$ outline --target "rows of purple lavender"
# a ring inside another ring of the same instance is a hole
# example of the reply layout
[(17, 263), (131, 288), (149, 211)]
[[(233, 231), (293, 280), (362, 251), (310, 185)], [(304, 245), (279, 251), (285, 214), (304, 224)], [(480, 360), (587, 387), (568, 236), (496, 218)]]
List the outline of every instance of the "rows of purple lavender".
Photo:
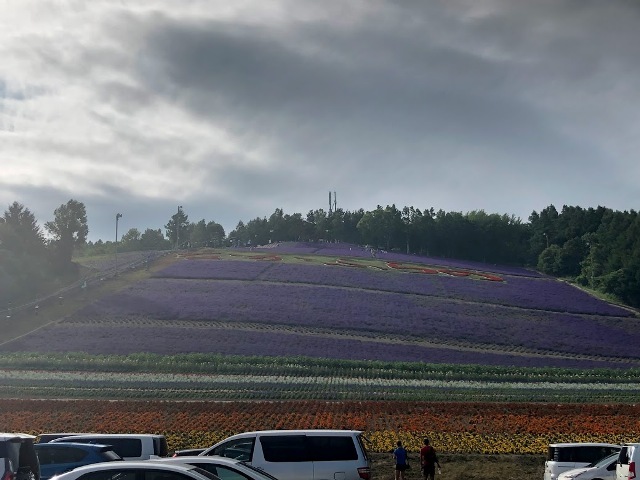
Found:
[(607, 356), (623, 354), (627, 357), (640, 358), (640, 335), (635, 327), (636, 320), (631, 318), (571, 314), (514, 308), (488, 304), (463, 302), (445, 298), (323, 286), (277, 283), (230, 281), (209, 281), (156, 278), (134, 284), (127, 289), (98, 301), (71, 317), (70, 321), (86, 318), (106, 318), (139, 315), (160, 319), (238, 322), (254, 322), (272, 325), (283, 325), (395, 334), (399, 333), (443, 341), (460, 341), (509, 347), (518, 346), (566, 354), (585, 353)]
[(154, 327), (153, 335), (149, 335), (148, 328), (137, 326), (116, 327), (82, 326), (64, 324), (45, 328), (1, 347), (0, 352), (13, 352), (28, 351), (45, 353), (60, 352), (87, 352), (93, 355), (128, 354), (144, 352), (166, 355), (186, 353), (207, 353), (214, 352), (225, 355), (266, 356), (332, 358), (350, 360), (411, 361), (430, 363), (496, 365), (505, 365), (521, 367), (556, 367), (590, 369), (595, 368), (629, 368), (628, 364), (614, 361), (530, 356), (508, 353), (471, 351), (415, 345), (403, 345), (345, 338), (325, 338), (284, 332), (224, 330), (208, 330), (189, 328), (188, 322), (184, 327)]
[(265, 281), (361, 288), (374, 291), (412, 294), (456, 299), (465, 301), (559, 312), (619, 316), (634, 316), (631, 312), (598, 299), (564, 282), (549, 278), (529, 278), (521, 276), (505, 277), (504, 283), (449, 276), (445, 274), (435, 275), (397, 271), (380, 271), (371, 269), (303, 263), (258, 262), (225, 260), (184, 260), (172, 265), (157, 275), (167, 278), (261, 280)]
[(244, 280), (255, 280), (267, 269), (273, 266), (272, 262), (245, 261), (237, 260), (205, 260), (184, 259), (172, 264), (156, 274), (157, 277), (164, 278), (203, 279)]

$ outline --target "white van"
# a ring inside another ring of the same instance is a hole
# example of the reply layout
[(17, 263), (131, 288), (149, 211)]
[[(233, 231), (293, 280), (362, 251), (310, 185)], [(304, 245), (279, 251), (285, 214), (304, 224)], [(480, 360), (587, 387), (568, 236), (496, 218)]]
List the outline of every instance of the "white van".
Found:
[(164, 435), (146, 434), (82, 434), (62, 437), (51, 440), (51, 443), (64, 442), (87, 443), (110, 445), (117, 454), (125, 460), (147, 460), (151, 458), (168, 457), (168, 448), (166, 439)]
[(640, 443), (628, 443), (622, 445), (618, 458), (616, 469), (616, 480), (632, 480), (636, 478), (638, 468), (640, 468)]
[(557, 480), (559, 474), (568, 470), (587, 466), (600, 460), (605, 457), (617, 452), (621, 449), (620, 445), (605, 443), (557, 443), (548, 445), (548, 452), (545, 467), (544, 480)]
[(361, 431), (349, 430), (329, 430), (277, 430), (246, 432), (232, 436), (205, 450), (200, 455), (217, 455), (241, 460), (272, 475), (280, 480), (371, 480), (371, 463), (364, 444), (365, 440)]

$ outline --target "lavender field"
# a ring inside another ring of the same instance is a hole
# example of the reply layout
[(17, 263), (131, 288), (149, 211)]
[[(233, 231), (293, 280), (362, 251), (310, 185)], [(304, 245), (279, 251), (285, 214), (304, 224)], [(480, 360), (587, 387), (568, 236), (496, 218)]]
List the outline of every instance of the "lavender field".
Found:
[[(217, 256), (180, 258), (154, 276), (99, 299), (61, 321), (1, 346), (0, 351), (85, 352), (96, 354), (145, 352), (165, 354), (205, 352), (239, 355), (304, 356), (360, 360), (415, 361), (435, 363), (594, 368), (598, 367), (627, 368), (640, 366), (640, 336), (637, 316), (632, 312), (597, 299), (572, 286), (522, 269), (452, 262), (446, 268), (498, 274), (501, 281), (489, 281), (481, 277), (418, 273), (388, 268), (388, 262), (434, 266), (434, 262), (405, 255), (377, 253), (375, 259), (363, 249), (332, 245), (314, 250), (308, 245), (276, 245), (265, 251), (278, 257), (262, 257), (255, 251), (219, 251)], [(328, 265), (333, 254), (344, 259), (363, 259), (352, 266)]]

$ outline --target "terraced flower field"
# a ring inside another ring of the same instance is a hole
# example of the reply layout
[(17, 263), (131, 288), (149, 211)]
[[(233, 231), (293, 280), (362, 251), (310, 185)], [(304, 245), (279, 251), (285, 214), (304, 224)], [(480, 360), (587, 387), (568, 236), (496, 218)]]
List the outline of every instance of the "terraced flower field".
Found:
[(377, 452), (388, 452), (400, 438), (410, 451), (419, 451), (423, 436), (430, 436), (441, 453), (524, 454), (543, 454), (548, 443), (567, 441), (608, 441), (614, 443), (634, 440), (640, 432), (640, 406), (630, 406), (620, 409), (615, 406), (556, 405), (512, 403), (444, 402), (397, 402), (391, 401), (357, 402), (294, 401), (274, 402), (178, 402), (48, 401), (0, 400), (0, 429), (34, 433), (68, 431), (162, 433), (166, 435), (171, 449), (209, 446), (231, 434), (249, 430), (291, 428), (342, 428), (363, 430), (369, 440), (368, 449)]
[(570, 285), (524, 269), (400, 255), (335, 244), (313, 245), (285, 244), (263, 249), (225, 249), (175, 253), (157, 260), (150, 269), (110, 280), (112, 287), (92, 290), (78, 308), (42, 322), (42, 327), (0, 343), (0, 431), (42, 431), (155, 432), (167, 434), (171, 448), (207, 446), (229, 434), (244, 430), (267, 428), (358, 428), (366, 431), (372, 451), (387, 452), (398, 438), (415, 451), (424, 435), (431, 436), (442, 452), (453, 454), (542, 454), (549, 441), (631, 441), (640, 434), (636, 402), (640, 395), (640, 343), (637, 313), (597, 299)]
[[(568, 284), (523, 269), (425, 259), (411, 256), (378, 252), (374, 259), (362, 248), (325, 244), (325, 248), (294, 245), (275, 246), (264, 250), (206, 250), (182, 254), (155, 275), (102, 298), (54, 324), (0, 346), (0, 351), (74, 352), (79, 351), (100, 354), (146, 352), (164, 354), (213, 352), (231, 355), (304, 356), (320, 358), (543, 367), (548, 366), (579, 368), (628, 368), (640, 365), (640, 331), (636, 328), (637, 316), (628, 310), (604, 302)], [(351, 256), (331, 256), (339, 252)]]

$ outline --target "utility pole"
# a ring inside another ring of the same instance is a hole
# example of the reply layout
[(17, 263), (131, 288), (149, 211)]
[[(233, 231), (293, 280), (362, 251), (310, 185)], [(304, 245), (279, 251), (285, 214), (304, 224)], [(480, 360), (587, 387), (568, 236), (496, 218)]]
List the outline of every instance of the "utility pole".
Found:
[(118, 274), (118, 261), (117, 257), (118, 253), (118, 222), (122, 215), (121, 213), (117, 213), (116, 216), (115, 240), (115, 276), (119, 275)]
[(181, 216), (181, 212), (182, 206), (178, 206), (178, 212), (176, 218), (176, 248), (178, 251), (180, 245), (179, 240), (179, 232), (181, 220), (180, 218)]

